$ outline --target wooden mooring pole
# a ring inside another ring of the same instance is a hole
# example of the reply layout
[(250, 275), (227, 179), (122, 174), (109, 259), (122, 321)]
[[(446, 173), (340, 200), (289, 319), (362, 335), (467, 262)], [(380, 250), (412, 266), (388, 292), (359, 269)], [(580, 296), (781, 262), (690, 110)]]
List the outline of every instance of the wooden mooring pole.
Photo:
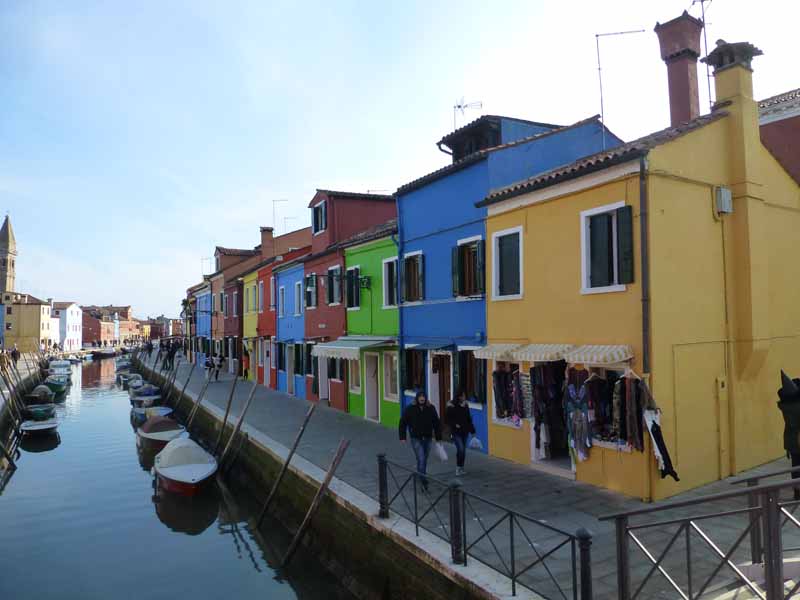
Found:
[(167, 378), (167, 396), (164, 404), (168, 406), (170, 401), (173, 394), (174, 385), (177, 378), (178, 372), (178, 368), (180, 365), (180, 359), (178, 359), (171, 376)]
[(284, 476), (288, 469), (291, 460), (296, 450), (303, 435), (307, 425), (316, 408), (316, 404), (312, 403), (309, 408), (302, 424), (278, 476), (274, 482), (270, 492), (259, 515), (256, 525), (256, 527), (260, 527), (262, 521), (271, 503)]
[(328, 489), (331, 481), (349, 445), (349, 440), (341, 439), (335, 455), (323, 481), (314, 498), (305, 517), (289, 547), (281, 563), (281, 567), (286, 567), (294, 554), (304, 534)]
[(213, 453), (216, 455), (220, 445), (229, 416), (233, 398), (238, 381), (238, 377), (235, 373), (225, 412), (218, 437), (215, 444)]
[(254, 381), (249, 395), (232, 433), (219, 459), (219, 464), (222, 465), (232, 445), (235, 438), (239, 432), (243, 423), (246, 414), (254, 397), (258, 385), (257, 381)]
[(184, 384), (180, 393), (176, 398), (175, 405), (175, 409), (176, 411), (192, 377), (194, 370), (196, 366), (196, 363), (192, 363), (192, 366), (189, 373), (185, 383)]
[(190, 413), (186, 429), (188, 433), (191, 426), (195, 416), (197, 412), (201, 402), (209, 386), (211, 380), (209, 377), (206, 381)]
[(17, 468), (14, 460), (2, 442), (0, 442), (0, 453), (2, 453), (12, 469), (15, 470)]

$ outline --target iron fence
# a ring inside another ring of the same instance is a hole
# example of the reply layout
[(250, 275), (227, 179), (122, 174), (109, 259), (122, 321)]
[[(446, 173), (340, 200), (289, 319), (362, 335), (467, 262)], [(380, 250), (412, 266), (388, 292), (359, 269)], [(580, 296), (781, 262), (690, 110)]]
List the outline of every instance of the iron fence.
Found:
[(392, 462), (381, 453), (378, 457), (379, 516), (387, 519), (392, 511), (414, 523), (416, 536), (422, 528), (450, 544), (452, 562), (466, 566), (469, 559), (475, 559), (509, 578), (513, 596), (520, 585), (545, 598), (592, 600), (591, 569), (591, 534), (584, 528), (573, 534), (474, 494), (464, 491), (457, 481), (447, 482)]

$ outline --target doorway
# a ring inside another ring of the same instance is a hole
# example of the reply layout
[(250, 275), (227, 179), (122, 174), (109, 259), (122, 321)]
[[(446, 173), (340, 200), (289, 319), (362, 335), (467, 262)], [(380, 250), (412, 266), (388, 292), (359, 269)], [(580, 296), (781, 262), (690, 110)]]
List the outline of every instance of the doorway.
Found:
[(294, 350), (295, 346), (287, 344), (286, 347), (286, 362), (287, 370), (286, 368), (287, 384), (287, 393), (294, 396), (294, 368), (295, 370), (294, 361)]
[(328, 357), (320, 357), (322, 360), (318, 360), (319, 380), (319, 399), (326, 402), (330, 405), (329, 379), (328, 374)]
[(432, 368), (432, 385), (430, 401), (437, 409), (440, 419), (444, 439), (449, 439), (449, 430), (445, 422), (445, 418), (447, 406), (452, 397), (451, 362), (451, 355), (448, 353), (433, 354), (431, 362)]
[(379, 399), (378, 372), (379, 356), (375, 353), (364, 353), (364, 383), (365, 405), (365, 416), (370, 420), (379, 421)]

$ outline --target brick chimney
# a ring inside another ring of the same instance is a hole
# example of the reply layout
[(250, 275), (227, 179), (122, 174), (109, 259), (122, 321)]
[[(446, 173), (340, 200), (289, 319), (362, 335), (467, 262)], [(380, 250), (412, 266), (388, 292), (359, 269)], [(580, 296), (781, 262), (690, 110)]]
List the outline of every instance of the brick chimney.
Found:
[(655, 30), (659, 40), (661, 56), (667, 66), (671, 125), (674, 126), (693, 119), (699, 116), (699, 100), (697, 66), (697, 60), (700, 55), (700, 36), (703, 26), (702, 21), (691, 16), (685, 10), (682, 15), (663, 24), (656, 23)]
[(263, 260), (274, 256), (274, 244), (273, 227), (260, 227), (261, 239), (261, 256)]

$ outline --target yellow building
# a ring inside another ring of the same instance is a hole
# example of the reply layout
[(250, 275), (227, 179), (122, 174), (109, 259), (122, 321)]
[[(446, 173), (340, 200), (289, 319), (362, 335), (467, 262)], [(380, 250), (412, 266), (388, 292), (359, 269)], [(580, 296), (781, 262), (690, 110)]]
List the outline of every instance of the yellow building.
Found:
[(59, 331), (51, 319), (51, 305), (28, 294), (9, 292), (3, 292), (3, 300), (5, 315), (5, 322), (4, 341), (6, 349), (11, 349), (15, 344), (21, 352), (33, 352), (50, 345), (51, 341), (59, 339)]
[(644, 378), (658, 406), (662, 436), (681, 481), (661, 477), (648, 430), (644, 429), (642, 452), (618, 434), (613, 404), (591, 404), (586, 414), (592, 424), (601, 423), (605, 441), (596, 437), (587, 457), (552, 463), (536, 449), (533, 420), (490, 417), (489, 453), (556, 472), (647, 500), (660, 499), (783, 456), (782, 418), (775, 404), (781, 369), (800, 376), (800, 267), (796, 242), (800, 224), (800, 188), (760, 143), (757, 104), (753, 99), (751, 59), (761, 53), (750, 44), (720, 44), (705, 60), (715, 69), (716, 104), (711, 113), (492, 193), (480, 204), (487, 206), (488, 274), (487, 322), (489, 373), (501, 365), (515, 364), (524, 376), (532, 365), (564, 359), (570, 374), (594, 375), (610, 384), (618, 374)]
[(263, 297), (259, 294), (258, 283), (258, 268), (242, 276), (244, 298), (243, 303), (243, 346), (249, 357), (249, 366), (247, 380), (255, 381), (257, 374), (257, 365), (260, 357), (258, 355), (261, 346), (258, 342), (257, 326), (259, 310), (263, 311)]

